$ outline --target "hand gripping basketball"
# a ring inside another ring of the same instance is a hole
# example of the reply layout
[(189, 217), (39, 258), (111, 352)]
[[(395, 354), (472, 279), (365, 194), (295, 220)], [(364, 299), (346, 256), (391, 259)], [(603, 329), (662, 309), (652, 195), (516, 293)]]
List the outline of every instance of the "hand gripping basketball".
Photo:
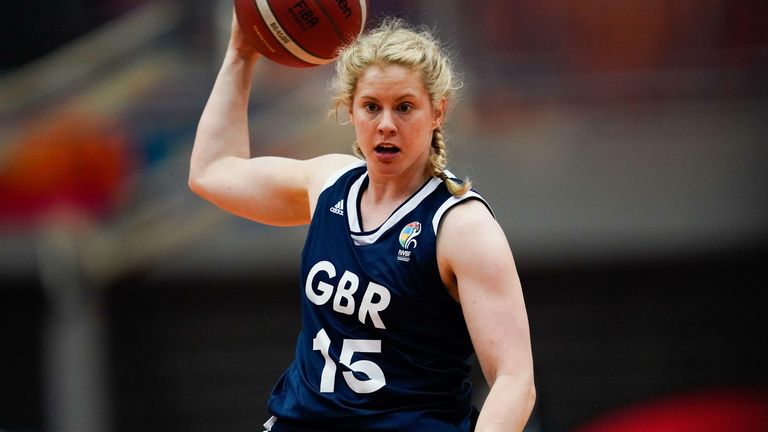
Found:
[(234, 0), (235, 12), (240, 26), (247, 40), (263, 55), (274, 62), (291, 67), (312, 67), (329, 63), (337, 57), (339, 48), (350, 42), (360, 34), (365, 26), (367, 10), (367, 0)]

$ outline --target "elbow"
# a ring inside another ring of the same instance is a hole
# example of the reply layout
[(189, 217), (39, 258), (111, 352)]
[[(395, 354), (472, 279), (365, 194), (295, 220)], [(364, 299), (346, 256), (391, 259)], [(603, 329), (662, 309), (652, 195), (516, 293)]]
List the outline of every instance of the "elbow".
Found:
[(202, 195), (203, 188), (199, 176), (195, 174), (193, 170), (190, 170), (190, 174), (188, 178), (188, 182), (187, 184), (189, 189), (194, 193), (198, 195)]
[(187, 183), (189, 189), (194, 193), (201, 196), (204, 196), (205, 188), (205, 175), (208, 171), (205, 165), (196, 160), (193, 154), (193, 157), (189, 165), (189, 171)]
[(200, 195), (202, 190), (202, 187), (200, 182), (198, 178), (191, 172), (188, 178), (188, 182), (187, 184), (189, 189), (194, 193), (198, 195)]
[(197, 170), (191, 169), (189, 175), (187, 184), (189, 189), (194, 193), (199, 196), (207, 199), (208, 195), (208, 187), (207, 187), (203, 177)]

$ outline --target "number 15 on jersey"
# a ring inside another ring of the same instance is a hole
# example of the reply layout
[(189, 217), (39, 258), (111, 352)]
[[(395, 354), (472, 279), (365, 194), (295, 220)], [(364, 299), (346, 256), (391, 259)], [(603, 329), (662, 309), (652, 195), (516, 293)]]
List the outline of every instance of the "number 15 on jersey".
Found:
[[(339, 363), (347, 367), (351, 371), (343, 371), (342, 375), (347, 384), (354, 392), (363, 394), (375, 392), (383, 387), (386, 383), (386, 379), (382, 370), (376, 363), (368, 360), (351, 361), (355, 353), (381, 353), (381, 340), (359, 339), (343, 339)], [(320, 351), (325, 361), (321, 376), (320, 391), (324, 393), (331, 393), (335, 391), (337, 365), (329, 354), (331, 341), (324, 328), (320, 330), (313, 340), (313, 350)], [(360, 380), (354, 374), (355, 372), (365, 374), (370, 379)]]

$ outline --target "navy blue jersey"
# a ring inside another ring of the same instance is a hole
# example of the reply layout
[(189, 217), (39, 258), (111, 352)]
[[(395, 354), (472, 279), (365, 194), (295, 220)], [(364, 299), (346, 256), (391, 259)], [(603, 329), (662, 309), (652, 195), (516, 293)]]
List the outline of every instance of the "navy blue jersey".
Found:
[(460, 306), (449, 294), (440, 277), (436, 255), (436, 235), (442, 215), (453, 206), (467, 199), (482, 199), (474, 190), (460, 197), (453, 197), (439, 178), (431, 178), (407, 200), (375, 231), (365, 232), (361, 229), (360, 198), (368, 183), (366, 166), (361, 162), (340, 171), (327, 182), (319, 197), (302, 255), (301, 280), (302, 330), (299, 336), (294, 361), (276, 384), (269, 400), (269, 410), (274, 417), (265, 426), (273, 432), (296, 431), (470, 431), (477, 411), (470, 405), (469, 361), (473, 349)]

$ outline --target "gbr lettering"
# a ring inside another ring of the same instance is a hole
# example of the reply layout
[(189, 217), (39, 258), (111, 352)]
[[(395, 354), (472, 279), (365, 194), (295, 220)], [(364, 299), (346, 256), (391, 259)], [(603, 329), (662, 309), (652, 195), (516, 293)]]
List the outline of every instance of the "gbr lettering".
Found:
[[(347, 315), (353, 315), (357, 306), (353, 296), (358, 290), (360, 283), (359, 278), (356, 274), (346, 270), (333, 286), (337, 273), (336, 269), (330, 261), (321, 261), (312, 266), (308, 274), (305, 286), (305, 292), (308, 299), (316, 305), (321, 306), (333, 299), (332, 307), (335, 312)], [(372, 324), (379, 329), (386, 329), (385, 325), (381, 318), (380, 313), (388, 307), (391, 299), (390, 291), (385, 287), (370, 281), (367, 285), (357, 312), (358, 319), (362, 324), (366, 324), (366, 318), (370, 317)]]

